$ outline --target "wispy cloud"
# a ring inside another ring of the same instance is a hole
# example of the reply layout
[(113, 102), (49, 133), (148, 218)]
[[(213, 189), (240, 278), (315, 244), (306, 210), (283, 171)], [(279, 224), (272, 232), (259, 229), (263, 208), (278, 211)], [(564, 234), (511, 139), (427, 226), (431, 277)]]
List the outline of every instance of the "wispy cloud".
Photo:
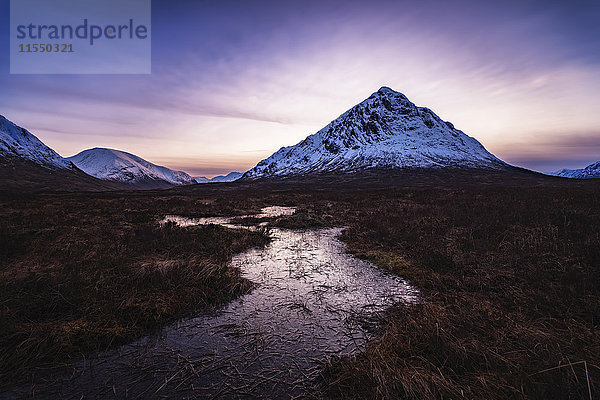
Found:
[(529, 136), (505, 146), (504, 153), (504, 160), (520, 166), (544, 172), (553, 171), (564, 168), (582, 168), (594, 162), (600, 161), (600, 130), (596, 131), (555, 133), (551, 135), (540, 133)]
[(385, 84), (401, 91), (417, 104), (427, 106), (509, 161), (539, 169), (535, 160), (556, 158), (556, 166), (588, 160), (597, 149), (593, 130), (600, 125), (600, 74), (600, 26), (596, 20), (600, 4), (574, 0), (480, 2), (466, 1), (345, 1), (343, 8), (336, 2), (312, 1), (201, 2), (154, 0), (152, 76), (0, 76), (0, 112), (36, 133), (58, 151), (66, 156), (92, 146), (115, 147), (150, 158), (208, 171), (222, 159), (228, 162), (223, 168), (242, 169), (262, 159), (281, 146), (295, 144)]

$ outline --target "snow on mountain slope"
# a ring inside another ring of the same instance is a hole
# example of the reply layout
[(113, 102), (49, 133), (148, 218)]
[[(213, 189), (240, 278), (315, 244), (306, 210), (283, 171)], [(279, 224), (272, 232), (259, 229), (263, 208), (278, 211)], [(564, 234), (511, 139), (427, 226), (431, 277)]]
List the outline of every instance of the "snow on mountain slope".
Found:
[(573, 169), (575, 170), (567, 169), (563, 169), (549, 174), (551, 175), (570, 178), (588, 179), (593, 178), (600, 178), (600, 160), (582, 169)]
[(23, 158), (50, 169), (51, 168), (72, 169), (71, 163), (59, 155), (27, 130), (16, 125), (4, 117), (0, 115), (0, 157), (12, 157)]
[(268, 158), (260, 162), (245, 174), (244, 178), (256, 178), (268, 176), (280, 176), (304, 174), (314, 172), (351, 171), (372, 168), (429, 168), (452, 167), (485, 168), (500, 168), (508, 165), (491, 154), (475, 139), (454, 128), (451, 123), (442, 121), (437, 115), (427, 108), (417, 107), (402, 94), (387, 87), (383, 87), (367, 99), (350, 109), (321, 130), (294, 146), (282, 148)]
[(239, 179), (243, 176), (243, 173), (237, 172), (230, 172), (230, 173), (224, 176), (217, 176), (210, 179), (210, 182), (231, 182), (235, 181)]
[(68, 158), (74, 164), (83, 171), (88, 174), (100, 179), (123, 182), (133, 184), (146, 185), (150, 183), (165, 183), (171, 185), (181, 185), (196, 184), (195, 180), (183, 171), (175, 171), (165, 167), (155, 165), (137, 156), (122, 151), (103, 148), (95, 148), (82, 151), (78, 154)]
[(205, 177), (194, 177), (195, 181), (198, 183), (204, 183), (227, 182), (232, 182), (239, 179), (243, 176), (243, 173), (237, 172), (230, 172), (230, 173), (224, 176), (223, 175), (219, 176), (216, 176), (210, 179)]

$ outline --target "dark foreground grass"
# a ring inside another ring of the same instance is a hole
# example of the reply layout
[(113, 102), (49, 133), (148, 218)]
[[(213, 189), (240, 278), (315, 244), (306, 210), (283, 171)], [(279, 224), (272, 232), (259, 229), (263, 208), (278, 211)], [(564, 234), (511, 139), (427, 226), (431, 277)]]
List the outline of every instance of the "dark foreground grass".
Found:
[(422, 292), (422, 305), (396, 307), (388, 313), (379, 338), (368, 345), (366, 351), (354, 357), (331, 361), (322, 375), (322, 388), (329, 397), (382, 399), (487, 398), (587, 399), (600, 395), (600, 193), (597, 186), (561, 188), (546, 187), (524, 188), (499, 187), (434, 190), (398, 190), (377, 194), (361, 193), (348, 199), (345, 219), (351, 222), (343, 237), (352, 252), (409, 279)]
[(172, 224), (160, 226), (158, 222), (164, 214), (184, 212), (193, 215), (213, 214), (218, 210), (233, 213), (242, 212), (235, 203), (214, 198), (207, 202), (188, 195), (185, 199), (155, 195), (98, 195), (41, 196), (6, 199), (2, 202), (0, 221), (0, 383), (9, 384), (18, 376), (25, 377), (32, 368), (43, 364), (52, 366), (89, 352), (99, 351), (134, 339), (178, 317), (228, 301), (247, 290), (251, 284), (240, 277), (240, 272), (225, 265), (231, 255), (253, 246), (264, 245), (268, 239), (264, 234), (242, 230), (231, 230), (216, 226), (180, 228)]
[(335, 220), (332, 215), (312, 212), (301, 208), (295, 211), (294, 214), (287, 216), (283, 216), (276, 219), (269, 224), (271, 226), (287, 229), (301, 229), (320, 228), (326, 226), (330, 226), (335, 224)]
[(136, 194), (57, 195), (7, 199), (2, 202), (0, 225), (0, 347), (3, 372), (27, 367), (39, 362), (56, 363), (62, 351), (70, 355), (124, 342), (189, 311), (232, 298), (246, 287), (236, 272), (223, 267), (230, 254), (265, 241), (263, 236), (212, 227), (188, 230), (156, 226), (157, 219), (167, 213), (195, 216), (252, 214), (267, 204), (299, 207), (296, 215), (272, 222), (277, 226), (300, 228), (336, 225), (349, 227), (342, 236), (350, 251), (406, 278), (421, 291), (422, 304), (395, 307), (385, 316), (379, 338), (370, 343), (362, 354), (329, 362), (319, 381), (324, 395), (331, 398), (406, 399), (462, 398), (587, 399), (600, 396), (600, 184), (523, 177), (518, 183), (509, 176), (490, 179), (479, 185), (466, 175), (453, 184), (451, 174), (443, 174), (432, 185), (425, 177), (414, 184), (395, 177), (384, 185), (378, 183), (334, 185), (329, 183), (217, 185), (183, 188), (177, 191)]
[(275, 189), (252, 192), (244, 197), (269, 199), (270, 204), (290, 205), (300, 208), (298, 215), (281, 219), (273, 224), (290, 228), (328, 225), (347, 226), (342, 238), (348, 245), (348, 251), (409, 279), (421, 292), (422, 304), (395, 307), (386, 315), (378, 339), (370, 343), (364, 352), (353, 357), (331, 361), (324, 370), (320, 382), (324, 394), (330, 398), (411, 399), (463, 398), (472, 399), (588, 399), (600, 396), (600, 182), (580, 182), (550, 178), (539, 175), (457, 175), (445, 171), (440, 174), (429, 172), (414, 179), (403, 175), (380, 182), (332, 182), (277, 184)]

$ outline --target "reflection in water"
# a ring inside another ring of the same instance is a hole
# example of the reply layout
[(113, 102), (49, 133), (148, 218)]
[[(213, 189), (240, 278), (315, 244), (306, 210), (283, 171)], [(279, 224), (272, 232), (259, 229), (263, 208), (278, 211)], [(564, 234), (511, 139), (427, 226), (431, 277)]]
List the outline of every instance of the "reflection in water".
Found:
[[(232, 217), (215, 217), (193, 218), (189, 218), (176, 215), (167, 215), (161, 222), (162, 224), (170, 222), (173, 222), (180, 226), (186, 227), (189, 226), (214, 224), (234, 228), (238, 228), (239, 226), (232, 223), (232, 220), (237, 219), (241, 219), (251, 217), (258, 219), (261, 218), (272, 218), (282, 216), (287, 216), (291, 215), (295, 212), (295, 208), (291, 207), (274, 206), (270, 206), (262, 209), (259, 214), (247, 215)], [(263, 225), (267, 223), (265, 222), (260, 224)]]
[[(180, 398), (208, 397), (227, 398), (288, 398), (310, 391), (312, 382), (322, 362), (331, 356), (354, 353), (362, 347), (369, 336), (365, 323), (394, 303), (416, 301), (416, 293), (400, 278), (383, 272), (367, 262), (359, 260), (345, 253), (344, 245), (336, 239), (342, 229), (327, 229), (298, 231), (272, 229), (272, 241), (265, 249), (253, 249), (232, 258), (231, 264), (242, 270), (244, 276), (256, 283), (256, 287), (248, 294), (215, 313), (184, 320), (165, 328), (157, 334), (79, 364), (73, 375), (56, 377), (39, 392), (40, 397), (116, 397), (151, 398), (166, 396)], [(170, 215), (167, 219), (184, 226), (202, 223), (215, 223), (216, 219), (190, 219)], [(262, 211), (267, 216), (290, 214), (295, 210), (287, 208), (270, 208)], [(222, 218), (217, 223), (228, 224), (230, 219)]]

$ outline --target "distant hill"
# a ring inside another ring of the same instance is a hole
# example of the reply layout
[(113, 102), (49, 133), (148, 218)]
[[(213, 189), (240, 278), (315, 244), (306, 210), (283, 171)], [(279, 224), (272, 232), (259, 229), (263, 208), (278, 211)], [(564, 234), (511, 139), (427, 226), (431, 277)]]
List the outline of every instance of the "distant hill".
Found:
[(584, 168), (580, 169), (563, 169), (549, 174), (551, 175), (570, 178), (587, 179), (596, 178), (600, 178), (600, 160)]
[(0, 192), (64, 191), (93, 190), (112, 190), (125, 189), (124, 185), (113, 183), (105, 182), (88, 175), (80, 170), (68, 160), (62, 157), (24, 128), (18, 126), (0, 115)]
[(231, 182), (235, 181), (239, 179), (243, 176), (243, 173), (237, 172), (230, 172), (229, 174), (225, 175), (216, 176), (210, 179), (205, 177), (194, 177), (197, 183), (208, 183), (227, 182)]
[(180, 185), (196, 184), (196, 180), (183, 171), (175, 171), (165, 167), (156, 165), (132, 154), (122, 151), (104, 148), (93, 148), (81, 152), (67, 159), (87, 174), (103, 180), (125, 183), (140, 188), (165, 188)]

